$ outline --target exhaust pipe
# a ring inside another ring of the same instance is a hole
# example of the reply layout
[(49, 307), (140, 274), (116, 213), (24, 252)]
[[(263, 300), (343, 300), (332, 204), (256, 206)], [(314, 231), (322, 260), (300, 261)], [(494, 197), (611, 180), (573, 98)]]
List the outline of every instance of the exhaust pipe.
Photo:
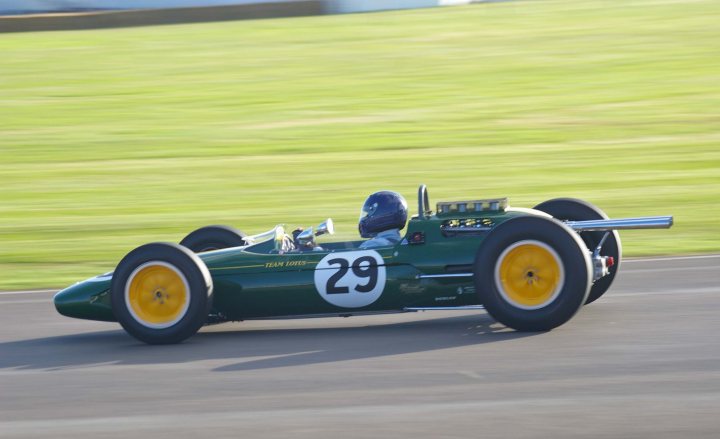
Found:
[(577, 231), (597, 231), (620, 230), (647, 229), (669, 229), (673, 224), (673, 216), (655, 216), (653, 217), (644, 217), (616, 219), (593, 220), (585, 221), (566, 221), (565, 224)]

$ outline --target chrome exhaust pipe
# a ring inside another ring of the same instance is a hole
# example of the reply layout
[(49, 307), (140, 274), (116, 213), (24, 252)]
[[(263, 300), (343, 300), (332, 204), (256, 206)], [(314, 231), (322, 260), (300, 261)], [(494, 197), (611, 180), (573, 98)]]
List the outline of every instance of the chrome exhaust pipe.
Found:
[(633, 218), (611, 219), (580, 221), (566, 221), (565, 224), (577, 231), (597, 231), (620, 230), (647, 229), (665, 229), (670, 228), (673, 224), (673, 216), (655, 216), (653, 217), (641, 217)]

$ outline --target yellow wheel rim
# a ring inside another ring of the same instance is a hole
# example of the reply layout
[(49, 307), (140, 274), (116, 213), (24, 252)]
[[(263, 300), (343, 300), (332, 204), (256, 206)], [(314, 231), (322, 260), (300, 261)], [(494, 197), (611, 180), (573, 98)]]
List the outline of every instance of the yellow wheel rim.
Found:
[(125, 299), (127, 308), (134, 319), (139, 323), (149, 328), (160, 329), (169, 327), (180, 321), (187, 311), (190, 300), (190, 290), (186, 277), (174, 266), (161, 261), (152, 261), (141, 265), (132, 272), (127, 281), (125, 291)]
[(506, 249), (500, 256), (496, 265), (495, 274), (496, 285), (502, 297), (510, 304), (518, 308), (529, 310), (542, 308), (553, 302), (561, 290), (564, 283), (564, 270), (559, 256), (549, 245), (533, 240), (527, 240), (515, 243)]

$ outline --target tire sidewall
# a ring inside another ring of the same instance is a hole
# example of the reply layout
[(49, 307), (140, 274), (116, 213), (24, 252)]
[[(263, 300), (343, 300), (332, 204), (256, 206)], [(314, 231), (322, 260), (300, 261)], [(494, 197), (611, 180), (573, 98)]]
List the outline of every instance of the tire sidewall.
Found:
[[(592, 204), (581, 199), (569, 198), (559, 198), (546, 201), (534, 207), (534, 209), (547, 213), (559, 220), (584, 221), (588, 220), (609, 219), (603, 210)], [(612, 230), (610, 235), (603, 245), (601, 254), (614, 257), (614, 265), (610, 267), (608, 275), (598, 279), (592, 286), (586, 304), (591, 303), (601, 297), (611, 286), (620, 267), (622, 258), (622, 246), (619, 234), (616, 230)], [(606, 232), (598, 231), (596, 232), (584, 232), (579, 234), (589, 251), (593, 251)]]
[(196, 253), (206, 251), (246, 245), (245, 239), (246, 235), (241, 231), (229, 226), (221, 225), (210, 225), (195, 230), (186, 236), (179, 244), (190, 249)]
[[(177, 343), (193, 335), (206, 321), (211, 304), (212, 280), (206, 266), (196, 255), (186, 248), (172, 243), (150, 243), (137, 248), (129, 253), (121, 260), (113, 274), (111, 285), (111, 300), (113, 312), (118, 321), (128, 333), (139, 340), (151, 344)], [(189, 288), (189, 304), (185, 313), (175, 324), (166, 328), (152, 328), (144, 325), (133, 317), (127, 305), (126, 298), (126, 286), (132, 273), (140, 266), (153, 261), (161, 262), (169, 265), (178, 270), (184, 276)]]
[[(481, 245), (476, 256), (474, 268), (475, 285), (482, 303), (490, 314), (501, 323), (518, 330), (535, 331), (549, 330), (566, 322), (581, 308), (587, 298), (592, 279), (592, 267), (583, 243), (577, 235), (565, 225), (556, 220), (537, 216), (513, 218), (501, 224), (491, 232)], [(508, 248), (519, 241), (537, 241), (551, 248), (558, 256), (564, 272), (564, 282), (559, 292), (552, 302), (540, 308), (531, 310), (518, 308), (504, 299), (497, 286), (495, 274), (500, 255)]]

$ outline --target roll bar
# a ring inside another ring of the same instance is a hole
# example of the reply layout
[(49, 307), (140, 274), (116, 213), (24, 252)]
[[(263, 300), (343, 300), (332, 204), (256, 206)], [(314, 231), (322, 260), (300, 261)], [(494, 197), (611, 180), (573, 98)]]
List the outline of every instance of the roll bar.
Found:
[(427, 186), (424, 184), (420, 184), (418, 192), (418, 218), (423, 219), (428, 218), (432, 213), (430, 209), (429, 199), (427, 190)]

